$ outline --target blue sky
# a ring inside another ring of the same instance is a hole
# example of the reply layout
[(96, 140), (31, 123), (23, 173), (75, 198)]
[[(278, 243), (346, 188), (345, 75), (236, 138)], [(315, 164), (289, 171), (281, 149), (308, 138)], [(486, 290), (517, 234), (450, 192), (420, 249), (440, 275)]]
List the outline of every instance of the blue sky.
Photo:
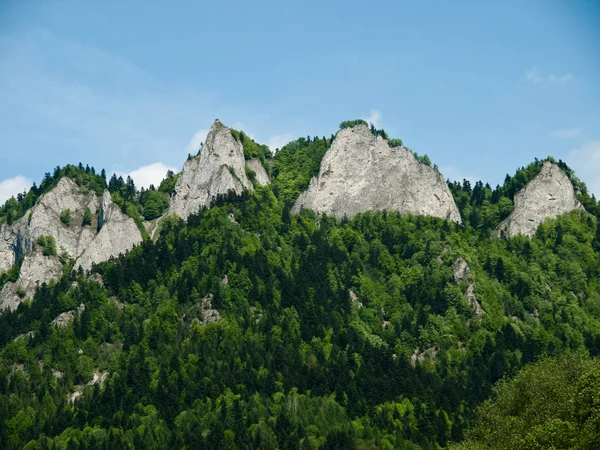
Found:
[(131, 173), (139, 185), (160, 180), (168, 168), (180, 169), (189, 151), (194, 151), (216, 117), (227, 125), (244, 129), (259, 141), (277, 147), (298, 136), (331, 135), (343, 119), (368, 118), (417, 152), (428, 154), (447, 178), (481, 179), (494, 185), (534, 159), (551, 155), (565, 160), (599, 197), (600, 191), (600, 3), (592, 0), (552, 1), (399, 1), (343, 2), (294, 1), (220, 2), (110, 1), (85, 2), (65, 0), (58, 2), (0, 0), (0, 201), (25, 188), (58, 165), (80, 162), (122, 174)]

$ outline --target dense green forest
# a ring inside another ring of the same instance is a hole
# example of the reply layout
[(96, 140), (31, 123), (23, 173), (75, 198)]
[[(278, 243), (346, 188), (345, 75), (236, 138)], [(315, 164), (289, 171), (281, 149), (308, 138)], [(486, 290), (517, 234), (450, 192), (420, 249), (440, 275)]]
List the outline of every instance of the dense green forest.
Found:
[[(449, 183), (465, 225), (434, 218), (377, 212), (340, 220), (306, 211), (296, 216), (289, 212), (294, 201), (316, 172), (333, 139), (306, 137), (287, 144), (274, 157), (248, 142), (248, 156), (268, 162), (273, 184), (239, 196), (223, 196), (185, 222), (174, 216), (165, 218), (157, 240), (147, 239), (126, 256), (95, 266), (93, 275), (70, 271), (67, 265), (61, 281), (40, 287), (33, 300), (0, 317), (0, 449), (175, 448), (347, 449), (524, 448), (598, 448), (600, 434), (599, 365), (595, 358), (600, 352), (600, 235), (598, 203), (561, 161), (586, 209), (543, 222), (534, 238), (493, 239), (490, 232), (512, 211), (514, 195), (539, 172), (543, 161), (535, 161), (494, 189), (482, 183)], [(177, 176), (171, 172), (158, 189), (139, 192), (131, 181), (95, 175), (93, 171), (70, 166), (91, 189), (109, 187), (112, 197), (131, 215), (152, 219), (163, 213)], [(60, 170), (22, 198), (0, 210), (2, 220), (12, 222), (60, 177)], [(470, 267), (469, 277), (457, 281), (452, 269), (460, 256)], [(82, 306), (71, 322), (56, 326), (52, 319)], [(468, 291), (472, 290), (482, 311), (475, 308)]]

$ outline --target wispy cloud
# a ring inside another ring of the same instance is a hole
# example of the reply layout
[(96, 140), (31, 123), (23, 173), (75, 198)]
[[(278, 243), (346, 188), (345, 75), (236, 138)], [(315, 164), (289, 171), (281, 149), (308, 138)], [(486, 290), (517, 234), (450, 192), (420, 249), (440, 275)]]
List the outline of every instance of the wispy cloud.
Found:
[(189, 142), (186, 148), (187, 153), (192, 155), (192, 157), (196, 155), (200, 148), (200, 144), (205, 142), (207, 134), (209, 130), (205, 129), (201, 129), (196, 132), (192, 137)]
[(284, 134), (277, 135), (270, 137), (267, 141), (267, 145), (273, 152), (284, 147), (288, 143), (295, 139), (294, 135), (290, 133), (286, 133)]
[(600, 141), (591, 141), (569, 152), (565, 159), (568, 165), (575, 170), (577, 176), (586, 183), (590, 192), (600, 199)]
[(582, 128), (568, 128), (566, 129), (558, 129), (551, 132), (550, 135), (557, 138), (566, 139), (574, 138), (580, 135)]
[(116, 171), (114, 172), (119, 176), (123, 176), (123, 178), (130, 176), (134, 181), (135, 185), (139, 188), (143, 187), (147, 188), (152, 184), (157, 188), (166, 175), (169, 170), (175, 172), (179, 171), (176, 167), (170, 166), (160, 162), (156, 162), (139, 168), (127, 173)]
[(371, 109), (369, 116), (363, 119), (369, 123), (374, 125), (372, 126), (378, 127), (381, 125), (382, 115), (380, 111), (375, 109), (373, 109), (372, 111)]
[(32, 180), (29, 179), (23, 176), (15, 176), (17, 177), (6, 179), (0, 182), (0, 205), (4, 204), (9, 198), (25, 191), (28, 191), (32, 184)]
[(552, 74), (543, 74), (540, 70), (535, 66), (526, 70), (524, 76), (524, 80), (528, 82), (536, 84), (541, 83), (546, 83), (565, 84), (569, 82), (574, 79), (573, 74), (567, 73), (560, 75)]

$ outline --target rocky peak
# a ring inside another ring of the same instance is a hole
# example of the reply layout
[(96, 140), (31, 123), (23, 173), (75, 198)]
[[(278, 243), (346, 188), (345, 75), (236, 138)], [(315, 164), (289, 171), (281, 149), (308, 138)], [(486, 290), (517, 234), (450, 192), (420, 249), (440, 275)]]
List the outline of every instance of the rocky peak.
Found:
[(134, 220), (122, 212), (118, 205), (112, 202), (109, 191), (105, 191), (103, 196), (102, 205), (99, 216), (99, 231), (91, 242), (82, 252), (76, 262), (75, 269), (81, 267), (85, 270), (90, 270), (93, 264), (107, 260), (114, 256), (125, 253), (133, 248), (133, 246), (142, 242), (142, 236)]
[(171, 200), (169, 213), (174, 213), (185, 219), (204, 206), (208, 207), (212, 199), (219, 195), (224, 195), (232, 191), (238, 195), (242, 193), (244, 189), (252, 189), (252, 184), (246, 175), (244, 154), (242, 144), (232, 134), (229, 128), (223, 125), (220, 121), (216, 120), (211, 127), (200, 155), (190, 159), (184, 164), (183, 170), (177, 181), (175, 188), (175, 193)]
[[(24, 257), (16, 283), (7, 283), (0, 292), (0, 311), (7, 309), (15, 309), (23, 299), (32, 297), (38, 286), (51, 280), (60, 278), (63, 266), (59, 256), (65, 255), (69, 258), (76, 260), (74, 268), (90, 269), (92, 265), (126, 252), (142, 241), (142, 237), (134, 221), (123, 213), (117, 205), (113, 203), (109, 192), (105, 191), (100, 200), (95, 193), (81, 189), (72, 179), (63, 176), (50, 191), (41, 196), (37, 204), (11, 225), (3, 224), (0, 230), (0, 273), (4, 272), (12, 267), (20, 257)], [(53, 236), (56, 246), (56, 254), (45, 254), (36, 243), (41, 236)], [(83, 214), (88, 207), (94, 219), (90, 225), (83, 226)], [(62, 223), (60, 216), (66, 210), (70, 210), (71, 218), (70, 223)]]
[(546, 218), (553, 218), (561, 214), (576, 210), (584, 209), (576, 197), (572, 183), (563, 170), (555, 164), (547, 160), (543, 166), (541, 172), (535, 177), (520, 191), (514, 197), (514, 210), (500, 225), (496, 231), (499, 236), (510, 237), (520, 234), (531, 237), (535, 234), (538, 227)]
[(359, 124), (351, 128), (346, 128), (339, 131), (331, 147), (324, 156), (318, 176), (312, 178), (308, 190), (301, 194), (293, 208), (293, 212), (298, 213), (304, 208), (339, 217), (352, 217), (361, 212), (376, 210), (384, 210), (397, 211), (401, 213), (433, 216), (461, 223), (461, 218), (453, 198), (442, 175), (435, 169), (418, 162), (411, 151), (403, 147), (390, 147), (387, 140), (373, 134), (365, 124)]

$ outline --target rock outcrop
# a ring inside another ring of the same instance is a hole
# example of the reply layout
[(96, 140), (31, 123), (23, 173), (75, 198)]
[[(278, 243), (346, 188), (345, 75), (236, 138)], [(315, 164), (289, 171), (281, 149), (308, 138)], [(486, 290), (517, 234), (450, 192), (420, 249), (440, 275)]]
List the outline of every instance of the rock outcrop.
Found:
[(246, 175), (244, 154), (242, 145), (220, 121), (216, 120), (211, 127), (200, 155), (190, 159), (184, 164), (183, 170), (176, 183), (175, 192), (170, 202), (169, 213), (174, 213), (186, 220), (190, 215), (198, 212), (202, 207), (209, 206), (212, 199), (219, 195), (223, 195), (233, 192), (238, 195), (242, 193), (244, 189), (252, 189), (252, 184)]
[(44, 256), (41, 251), (35, 250), (24, 258), (20, 271), (19, 278), (15, 283), (9, 282), (5, 285), (0, 293), (0, 314), (4, 309), (15, 310), (24, 299), (33, 297), (37, 288), (43, 283), (47, 283), (51, 280), (60, 278), (63, 266), (59, 259), (55, 256)]
[(263, 165), (259, 159), (254, 158), (246, 161), (247, 166), (255, 173), (255, 181), (261, 185), (265, 186), (270, 184), (270, 180), (268, 175)]
[(124, 254), (142, 241), (142, 237), (138, 228), (133, 219), (123, 213), (120, 208), (116, 204), (112, 202), (109, 192), (105, 191), (103, 197), (101, 210), (102, 226), (99, 232), (85, 249), (77, 260), (75, 267), (77, 270), (80, 266), (85, 270), (91, 269), (92, 265), (99, 262), (106, 261), (112, 257), (120, 254)]
[(433, 216), (461, 223), (461, 218), (458, 209), (443, 177), (436, 169), (420, 163), (415, 158), (411, 151), (403, 147), (391, 148), (386, 140), (373, 134), (365, 124), (359, 125), (339, 131), (331, 147), (326, 153), (321, 163), (319, 175), (312, 178), (308, 190), (301, 194), (293, 208), (293, 212), (298, 213), (304, 208), (339, 217), (352, 217), (361, 212), (377, 210), (397, 211), (403, 214), (412, 214)]
[[(3, 224), (0, 230), (0, 273), (4, 272), (14, 265), (19, 258), (23, 257), (18, 280), (14, 283), (7, 283), (0, 292), (0, 311), (7, 309), (14, 310), (23, 299), (32, 297), (37, 286), (60, 277), (62, 270), (62, 263), (56, 255), (45, 256), (35, 243), (42, 236), (52, 236), (56, 243), (56, 251), (59, 256), (65, 255), (69, 258), (76, 260), (75, 268), (90, 269), (93, 263), (99, 263), (129, 250), (142, 241), (142, 236), (133, 220), (121, 212), (120, 208), (112, 202), (109, 192), (105, 191), (101, 200), (95, 193), (83, 190), (69, 178), (63, 176), (54, 188), (40, 197), (38, 203), (21, 218), (10, 225)], [(89, 208), (93, 218), (91, 225), (82, 226), (84, 211)], [(61, 221), (60, 214), (68, 209), (71, 214), (71, 221), (68, 225)]]
[(464, 293), (464, 297), (472, 308), (474, 315), (478, 318), (483, 317), (484, 311), (480, 303), (475, 294), (473, 280), (470, 269), (467, 262), (462, 257), (458, 257), (452, 267), (454, 283), (459, 284), (464, 282), (467, 283), (467, 288)]
[(547, 160), (543, 166), (541, 172), (535, 177), (520, 191), (514, 197), (514, 211), (498, 226), (497, 235), (504, 237), (512, 237), (520, 234), (531, 237), (535, 234), (538, 227), (546, 218), (553, 218), (561, 214), (576, 210), (584, 209), (576, 197), (572, 183), (561, 168)]

